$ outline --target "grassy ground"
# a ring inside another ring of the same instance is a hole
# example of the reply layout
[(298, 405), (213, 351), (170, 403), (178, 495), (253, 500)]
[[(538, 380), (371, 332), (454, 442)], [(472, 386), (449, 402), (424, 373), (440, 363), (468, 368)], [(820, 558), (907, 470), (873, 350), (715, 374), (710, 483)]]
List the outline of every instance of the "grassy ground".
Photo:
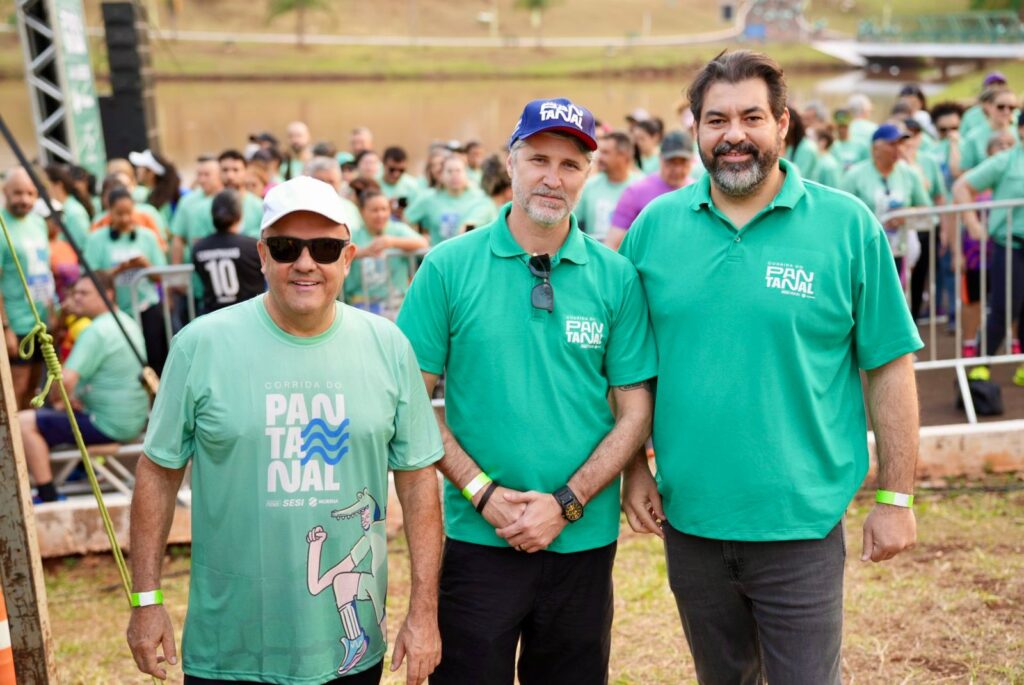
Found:
[[(849, 552), (847, 565), (844, 682), (856, 684), (1008, 683), (1024, 685), (1024, 537), (1024, 492), (1017, 477), (989, 481), (989, 492), (975, 488), (921, 493), (918, 500), (919, 545), (895, 561), (880, 565), (861, 564), (859, 529), (870, 507), (867, 498), (858, 498), (851, 507), (846, 521)], [(616, 614), (613, 632), (611, 682), (616, 684), (657, 685), (693, 682), (693, 670), (666, 580), (665, 562), (657, 540), (623, 531), (616, 566)], [(136, 674), (122, 637), (127, 614), (112, 565), (105, 556), (52, 562), (47, 573), (50, 612), (62, 684), (148, 683)], [(393, 632), (400, 623), (408, 597), (408, 558), (401, 539), (391, 543), (391, 584), (387, 608)], [(163, 584), (175, 625), (180, 629), (186, 600), (189, 563), (185, 549), (170, 557)], [(391, 676), (384, 682), (395, 685), (405, 680)]]
[(1019, 93), (1024, 85), (1024, 59), (1016, 61), (1012, 61), (990, 64), (985, 70), (980, 70), (951, 81), (942, 94), (942, 99), (971, 100), (977, 97), (981, 89), (981, 83), (985, 75), (990, 71), (998, 70), (1006, 75), (1012, 88)]

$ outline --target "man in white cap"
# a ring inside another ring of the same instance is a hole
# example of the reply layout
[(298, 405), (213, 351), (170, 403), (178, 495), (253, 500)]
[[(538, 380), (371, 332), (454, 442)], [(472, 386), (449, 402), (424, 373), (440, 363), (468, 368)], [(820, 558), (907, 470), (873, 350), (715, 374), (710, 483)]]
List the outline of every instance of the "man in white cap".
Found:
[(165, 679), (163, 662), (176, 663), (173, 632), (159, 588), (161, 561), (184, 468), (192, 460), (192, 571), (183, 650), (185, 683), (256, 682), (353, 685), (379, 683), (386, 644), (383, 604), (387, 586), (385, 519), (390, 467), (403, 509), (412, 567), (409, 613), (397, 635), (392, 671), (408, 657), (407, 684), (422, 683), (441, 658), (436, 614), (442, 528), (434, 463), (443, 455), (440, 437), (411, 346), (393, 323), (336, 302), (355, 253), (341, 200), (329, 185), (306, 176), (274, 186), (265, 199), (259, 252), (268, 293), (202, 317), (183, 329), (174, 340), (155, 404), (139, 466), (131, 520), (133, 607), (127, 638), (140, 670)]

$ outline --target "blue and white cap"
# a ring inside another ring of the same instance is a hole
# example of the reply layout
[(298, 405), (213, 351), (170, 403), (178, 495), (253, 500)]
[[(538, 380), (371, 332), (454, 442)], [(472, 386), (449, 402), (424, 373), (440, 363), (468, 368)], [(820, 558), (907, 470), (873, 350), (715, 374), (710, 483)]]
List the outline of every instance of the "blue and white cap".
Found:
[(540, 132), (563, 132), (574, 136), (581, 140), (590, 151), (597, 150), (595, 123), (592, 113), (587, 109), (574, 104), (566, 98), (533, 100), (526, 105), (509, 140), (509, 148), (518, 140), (527, 138)]

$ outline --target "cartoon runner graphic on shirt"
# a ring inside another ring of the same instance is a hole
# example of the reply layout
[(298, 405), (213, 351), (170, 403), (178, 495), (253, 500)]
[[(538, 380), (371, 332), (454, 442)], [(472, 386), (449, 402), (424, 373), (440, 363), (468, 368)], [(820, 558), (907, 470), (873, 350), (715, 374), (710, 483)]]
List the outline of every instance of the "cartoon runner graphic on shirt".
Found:
[(307, 535), (308, 550), (307, 579), (308, 591), (316, 597), (329, 586), (333, 587), (335, 600), (345, 634), (340, 641), (345, 653), (338, 669), (338, 675), (345, 675), (358, 664), (369, 647), (369, 639), (359, 620), (356, 610), (356, 600), (369, 600), (373, 606), (382, 636), (385, 636), (385, 597), (378, 596), (376, 577), (386, 564), (386, 536), (383, 510), (365, 487), (350, 506), (330, 512), (333, 519), (344, 520), (359, 516), (362, 533), (341, 561), (321, 575), (321, 549), (329, 534), (320, 526), (314, 527)]

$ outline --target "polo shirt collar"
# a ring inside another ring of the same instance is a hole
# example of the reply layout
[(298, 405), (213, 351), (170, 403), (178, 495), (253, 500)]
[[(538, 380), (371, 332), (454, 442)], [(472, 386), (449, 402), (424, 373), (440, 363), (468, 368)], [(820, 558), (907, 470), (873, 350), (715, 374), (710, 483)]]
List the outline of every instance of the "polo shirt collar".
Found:
[[(498, 217), (494, 222), (489, 241), (491, 250), (495, 256), (506, 258), (517, 257), (528, 253), (518, 244), (512, 235), (507, 223), (507, 218), (511, 209), (511, 203), (507, 203), (498, 211)], [(553, 258), (553, 264), (563, 260), (583, 265), (589, 261), (584, 235), (578, 228), (575, 214), (570, 214), (570, 228), (566, 240)]]
[[(763, 211), (770, 211), (778, 207), (793, 208), (806, 193), (805, 187), (797, 169), (789, 160), (780, 157), (779, 162), (780, 168), (785, 172), (784, 183), (775, 197)], [(710, 193), (710, 172), (705, 171), (704, 175), (698, 181), (689, 207), (695, 212), (705, 207), (711, 207), (713, 203)]]

